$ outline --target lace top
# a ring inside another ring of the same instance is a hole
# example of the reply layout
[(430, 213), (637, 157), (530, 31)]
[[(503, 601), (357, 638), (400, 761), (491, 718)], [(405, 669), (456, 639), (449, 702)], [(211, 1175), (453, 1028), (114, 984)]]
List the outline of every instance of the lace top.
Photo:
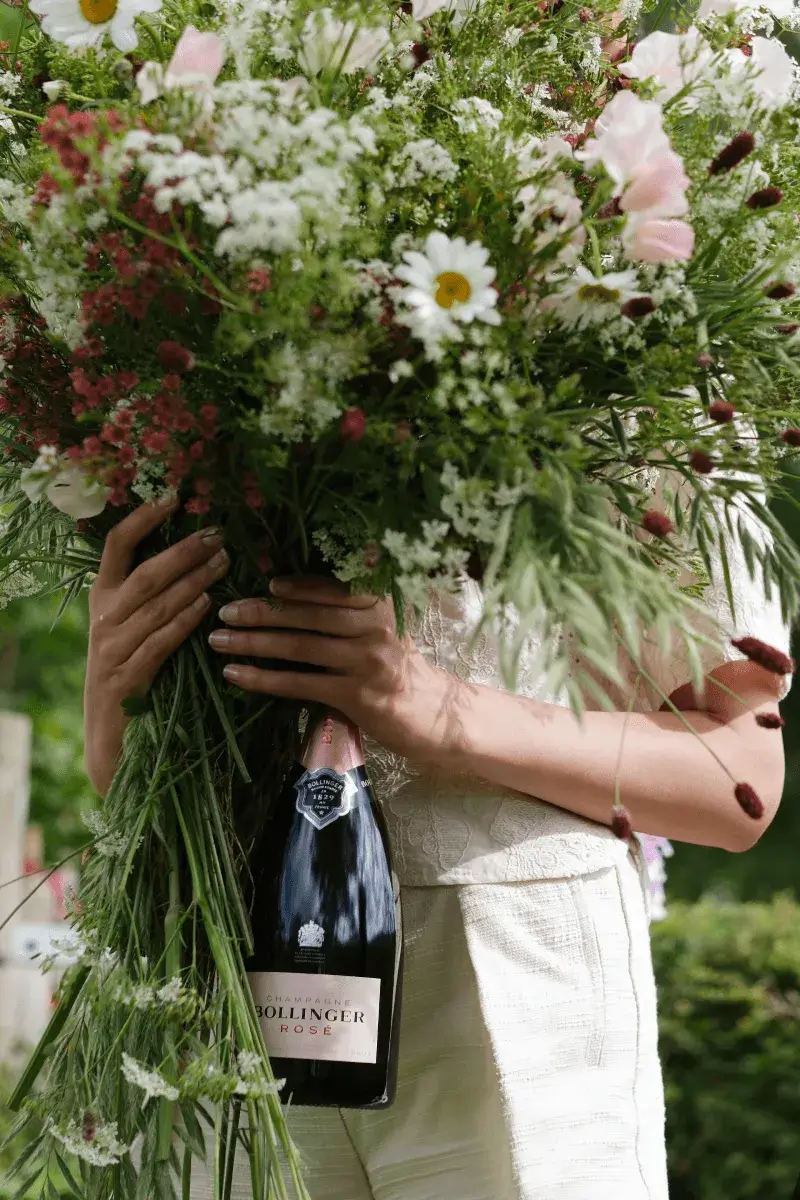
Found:
[[(540, 800), (469, 777), (421, 767), (366, 740), (368, 764), (389, 825), (400, 883), (411, 886), (512, 882), (579, 875), (598, 870), (624, 858), (629, 848), (604, 826)], [(482, 613), (480, 586), (467, 578), (458, 597), (432, 593), (428, 609), (412, 630), (418, 647), (432, 664), (466, 681), (507, 690), (502, 679), (497, 641), (490, 630), (473, 637)], [(729, 638), (749, 633), (789, 653), (790, 630), (781, 615), (778, 591), (766, 602), (759, 570), (752, 582), (740, 544), (729, 538), (727, 550), (738, 620), (732, 621), (720, 565), (705, 593), (706, 617), (696, 619), (695, 628), (724, 641), (721, 647), (703, 646), (700, 653), (705, 675), (723, 662), (744, 657), (730, 644)], [(656, 645), (642, 641), (642, 664), (667, 696), (691, 679), (691, 674), (679, 644), (663, 655)], [(547, 693), (544, 678), (531, 674), (542, 640), (532, 635), (518, 672), (517, 693), (551, 703), (568, 705), (566, 694)], [(620, 653), (621, 675), (630, 684), (624, 693), (609, 683), (602, 684), (620, 709), (627, 708), (638, 672)], [(639, 683), (633, 708), (638, 711), (656, 711), (663, 702), (661, 695)], [(667, 472), (657, 471), (652, 491), (661, 491)], [(755, 522), (751, 528), (755, 539), (766, 535)], [(597, 710), (600, 706), (587, 695), (585, 708)], [(783, 696), (788, 692), (791, 676), (784, 677)], [(683, 587), (693, 580), (683, 577), (678, 581)]]

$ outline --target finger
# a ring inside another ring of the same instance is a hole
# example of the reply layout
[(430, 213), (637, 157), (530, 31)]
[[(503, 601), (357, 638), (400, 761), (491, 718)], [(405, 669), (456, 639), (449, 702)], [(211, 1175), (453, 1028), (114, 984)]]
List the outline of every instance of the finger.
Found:
[(371, 627), (364, 611), (321, 604), (309, 604), (253, 599), (248, 599), (225, 605), (218, 615), (226, 624), (244, 627), (273, 627), (299, 629), (344, 638), (359, 636)]
[(125, 673), (131, 682), (130, 691), (149, 687), (159, 669), (170, 655), (176, 651), (201, 622), (208, 611), (210, 604), (210, 597), (204, 593), (168, 623), (150, 634), (125, 664)]
[(378, 601), (378, 596), (361, 594), (353, 595), (347, 586), (339, 581), (325, 578), (313, 577), (288, 576), (277, 578), (271, 581), (270, 588), (271, 593), (278, 598), (320, 604), (326, 604), (356, 609), (367, 609), (373, 607)]
[(225, 550), (220, 550), (208, 560), (144, 604), (122, 623), (115, 635), (115, 640), (123, 660), (128, 659), (143, 643), (149, 635), (168, 623), (185, 610), (214, 583), (225, 576), (231, 563)]
[(246, 691), (332, 705), (338, 696), (338, 701), (341, 706), (341, 678), (336, 676), (290, 671), (285, 672), (265, 670), (240, 664), (228, 664), (223, 672), (227, 680)]
[(208, 640), (213, 649), (226, 654), (281, 659), (321, 666), (337, 671), (350, 671), (355, 667), (358, 657), (355, 640), (332, 638), (306, 633), (215, 630), (210, 635)]
[(141, 541), (167, 519), (179, 506), (178, 498), (170, 493), (157, 503), (142, 505), (116, 525), (107, 535), (96, 582), (100, 588), (116, 588), (127, 578), (131, 569), (136, 548)]
[(193, 534), (151, 558), (136, 568), (117, 591), (106, 618), (109, 623), (121, 623), (146, 604), (149, 600), (165, 591), (169, 586), (196, 567), (208, 562), (222, 549), (222, 537), (218, 529), (208, 528)]

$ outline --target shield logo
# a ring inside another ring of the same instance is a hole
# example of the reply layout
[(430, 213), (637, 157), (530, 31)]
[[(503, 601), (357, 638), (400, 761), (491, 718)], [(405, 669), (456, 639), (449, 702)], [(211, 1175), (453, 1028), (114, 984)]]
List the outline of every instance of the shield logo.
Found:
[(340, 817), (349, 813), (357, 793), (356, 787), (349, 775), (339, 773), (328, 767), (324, 767), (305, 772), (294, 785), (297, 794), (296, 808), (316, 829), (321, 830), (328, 826)]

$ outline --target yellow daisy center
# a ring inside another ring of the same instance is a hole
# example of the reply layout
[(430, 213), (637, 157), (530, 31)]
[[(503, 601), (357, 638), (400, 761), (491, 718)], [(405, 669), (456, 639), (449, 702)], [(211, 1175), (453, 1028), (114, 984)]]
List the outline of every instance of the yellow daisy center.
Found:
[(462, 274), (455, 272), (443, 272), (436, 277), (437, 289), (435, 295), (436, 304), (447, 309), (451, 308), (455, 302), (464, 303), (470, 299), (472, 292), (471, 284)]
[(600, 283), (584, 284), (578, 290), (577, 295), (580, 300), (589, 302), (608, 303), (616, 303), (621, 297), (621, 293), (618, 289), (614, 289), (607, 287)]
[(102, 24), (111, 20), (116, 13), (118, 6), (118, 0), (79, 0), (80, 11), (86, 20), (93, 24)]

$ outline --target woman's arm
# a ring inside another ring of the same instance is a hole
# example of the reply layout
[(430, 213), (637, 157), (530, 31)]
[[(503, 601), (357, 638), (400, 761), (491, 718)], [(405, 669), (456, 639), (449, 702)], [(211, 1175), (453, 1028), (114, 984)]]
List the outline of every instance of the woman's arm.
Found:
[[(345, 588), (320, 580), (283, 580), (272, 586), (281, 603), (249, 600), (221, 611), (229, 628), (211, 634), (211, 645), (222, 653), (297, 660), (318, 665), (329, 673), (309, 674), (232, 665), (225, 669), (229, 680), (248, 690), (318, 701), (340, 709), (372, 737), (392, 751), (527, 794), (601, 823), (610, 823), (615, 777), (619, 769), (621, 802), (629, 809), (635, 829), (679, 840), (739, 851), (751, 846), (773, 817), (783, 792), (784, 762), (781, 731), (759, 728), (753, 715), (712, 683), (716, 677), (759, 711), (777, 711), (777, 677), (751, 662), (729, 663), (710, 674), (704, 711), (697, 711), (690, 686), (674, 692), (674, 701), (698, 736), (693, 736), (675, 713), (587, 713), (581, 726), (570, 709), (466, 683), (428, 664), (409, 638), (398, 638), (391, 604), (368, 597), (350, 597)], [(733, 785), (718, 758), (736, 782), (747, 781), (760, 795), (766, 812), (758, 822), (745, 815), (734, 800)]]

